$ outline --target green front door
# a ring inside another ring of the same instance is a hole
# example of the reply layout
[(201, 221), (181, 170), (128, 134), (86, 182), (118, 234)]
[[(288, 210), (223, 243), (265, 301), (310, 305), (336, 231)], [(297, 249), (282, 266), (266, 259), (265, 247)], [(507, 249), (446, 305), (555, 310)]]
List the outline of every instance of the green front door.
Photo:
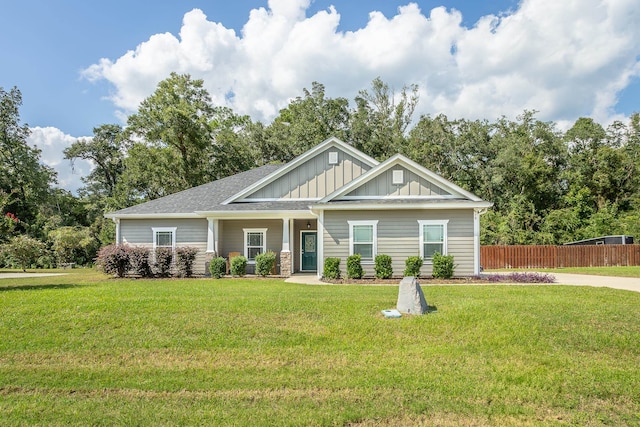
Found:
[(317, 231), (303, 231), (301, 234), (301, 271), (317, 271)]

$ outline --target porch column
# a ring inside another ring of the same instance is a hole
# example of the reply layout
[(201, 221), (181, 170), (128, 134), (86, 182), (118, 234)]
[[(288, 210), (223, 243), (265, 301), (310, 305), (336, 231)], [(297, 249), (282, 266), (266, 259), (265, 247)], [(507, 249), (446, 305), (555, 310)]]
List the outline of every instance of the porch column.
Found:
[(280, 274), (285, 277), (289, 277), (292, 272), (292, 255), (290, 249), (290, 238), (291, 234), (290, 229), (291, 229), (290, 224), (291, 220), (288, 218), (283, 218), (282, 243), (282, 247), (280, 255)]
[(120, 219), (118, 218), (113, 218), (116, 228), (115, 235), (115, 241), (116, 245), (120, 245), (121, 243), (121, 236), (120, 223)]
[(218, 254), (219, 241), (218, 232), (219, 224), (219, 220), (215, 218), (207, 218), (208, 224), (207, 244), (207, 248), (206, 252), (209, 253), (214, 254), (214, 256)]
[(324, 264), (324, 238), (323, 240), (324, 232), (324, 211), (319, 211), (317, 219), (317, 275), (318, 279), (322, 279)]

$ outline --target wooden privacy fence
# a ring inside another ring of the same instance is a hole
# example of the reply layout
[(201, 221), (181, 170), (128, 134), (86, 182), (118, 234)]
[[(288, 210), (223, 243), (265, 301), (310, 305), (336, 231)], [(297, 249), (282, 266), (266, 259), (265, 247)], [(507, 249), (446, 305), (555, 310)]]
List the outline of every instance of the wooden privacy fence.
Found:
[(632, 245), (580, 245), (562, 246), (544, 245), (482, 246), (480, 252), (481, 266), (485, 269), (516, 268), (551, 268), (605, 266), (640, 266), (640, 245), (634, 244)]

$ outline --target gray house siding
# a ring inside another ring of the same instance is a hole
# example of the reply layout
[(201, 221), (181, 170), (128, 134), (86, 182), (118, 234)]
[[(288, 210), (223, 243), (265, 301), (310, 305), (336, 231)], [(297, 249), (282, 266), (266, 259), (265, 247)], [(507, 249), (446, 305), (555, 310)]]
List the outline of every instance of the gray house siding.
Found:
[[(386, 254), (392, 257), (394, 275), (401, 276), (404, 270), (406, 257), (420, 255), (419, 240), (419, 227), (418, 220), (449, 220), (447, 227), (447, 247), (449, 255), (453, 255), (456, 266), (455, 276), (471, 276), (474, 272), (473, 210), (411, 210), (377, 211), (326, 211), (324, 215), (324, 231), (323, 236), (324, 258), (331, 257), (341, 258), (341, 271), (346, 272), (346, 259), (349, 255), (349, 229), (348, 220), (378, 220), (377, 229), (377, 254)], [(421, 271), (422, 276), (430, 276), (432, 271), (431, 264), (425, 263)], [(373, 263), (363, 264), (366, 275), (375, 275)]]
[[(322, 198), (368, 171), (371, 167), (360, 160), (335, 147), (330, 147), (273, 182), (249, 195), (245, 199), (291, 199), (300, 198), (305, 199)], [(337, 152), (338, 164), (329, 164), (329, 152)]]
[[(449, 195), (450, 193), (421, 177), (408, 169), (398, 166), (384, 172), (378, 176), (349, 193), (344, 197), (382, 197), (389, 196), (406, 197), (444, 195)], [(403, 175), (403, 184), (393, 184), (393, 171), (402, 171)]]
[(194, 274), (203, 274), (205, 271), (205, 256), (207, 237), (207, 219), (122, 219), (120, 225), (121, 240), (123, 244), (145, 247), (152, 249), (153, 245), (153, 234), (152, 229), (156, 227), (176, 227), (176, 247), (195, 247), (199, 250), (194, 266)]

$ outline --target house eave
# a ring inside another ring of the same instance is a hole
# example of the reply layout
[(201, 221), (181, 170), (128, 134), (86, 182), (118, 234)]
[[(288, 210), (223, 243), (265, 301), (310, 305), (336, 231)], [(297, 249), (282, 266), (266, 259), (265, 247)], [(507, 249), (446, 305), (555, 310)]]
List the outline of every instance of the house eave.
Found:
[(110, 219), (187, 219), (202, 218), (195, 213), (151, 213), (129, 214), (124, 213), (120, 214), (115, 212), (105, 214), (104, 217)]
[(458, 203), (452, 202), (436, 203), (422, 202), (400, 203), (388, 203), (384, 204), (370, 203), (345, 203), (335, 204), (331, 203), (321, 204), (314, 204), (310, 206), (312, 211), (345, 210), (414, 210), (418, 209), (423, 210), (463, 209), (487, 209), (493, 206), (493, 203), (484, 201), (474, 202), (476, 201), (466, 201)]
[(222, 211), (197, 211), (196, 214), (200, 217), (223, 219), (243, 219), (247, 220), (256, 219), (281, 219), (285, 218), (298, 219), (311, 219), (316, 218), (316, 215), (312, 213), (310, 209), (306, 210), (279, 210), (249, 211), (230, 211), (226, 210)]

